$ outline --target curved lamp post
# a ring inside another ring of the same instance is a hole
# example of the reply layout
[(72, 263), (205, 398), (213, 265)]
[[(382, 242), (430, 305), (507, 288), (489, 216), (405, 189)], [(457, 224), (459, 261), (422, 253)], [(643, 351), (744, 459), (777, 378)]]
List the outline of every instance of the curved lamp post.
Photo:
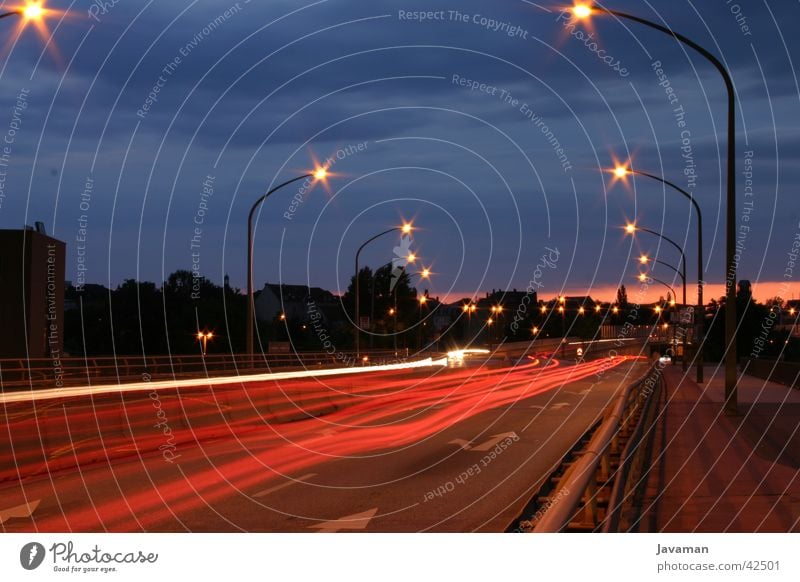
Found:
[[(379, 238), (393, 232), (399, 231), (405, 234), (409, 234), (413, 229), (412, 223), (406, 223), (401, 226), (392, 227), (373, 236), (360, 245), (355, 256), (355, 278), (354, 282), (355, 288), (355, 349), (357, 361), (360, 361), (360, 289), (359, 262), (360, 254), (367, 245)], [(407, 260), (412, 263), (415, 259), (415, 256), (411, 253)]]
[[(625, 228), (627, 234), (635, 235), (636, 232), (641, 231), (657, 237), (667, 242), (677, 249), (681, 256), (681, 265), (682, 269), (681, 276), (684, 282), (684, 306), (685, 304), (685, 292), (686, 270), (686, 259), (684, 251), (680, 245), (670, 238), (654, 230), (639, 226), (634, 223), (628, 223)], [(686, 338), (684, 333), (683, 341), (684, 351), (682, 359), (682, 366), (683, 370), (687, 370), (686, 353)], [(675, 269), (670, 264), (669, 267)], [(641, 256), (639, 260), (641, 261)]]
[(738, 414), (737, 391), (737, 355), (735, 338), (736, 322), (736, 285), (737, 265), (735, 257), (736, 247), (736, 219), (735, 210), (736, 202), (735, 179), (735, 96), (733, 82), (726, 68), (718, 58), (697, 43), (667, 27), (628, 13), (608, 9), (592, 3), (581, 3), (572, 7), (571, 12), (575, 19), (584, 20), (596, 13), (611, 15), (621, 19), (629, 20), (666, 34), (694, 50), (712, 64), (723, 78), (727, 94), (727, 170), (726, 175), (727, 197), (726, 220), (726, 278), (725, 357), (725, 400), (724, 409), (727, 414)]
[[(393, 296), (393, 308), (391, 308), (390, 313), (393, 317), (393, 342), (395, 353), (397, 350), (397, 315), (398, 311), (397, 300), (397, 290), (399, 286), (399, 278), (397, 283), (394, 287), (391, 292)], [(429, 280), (432, 273), (429, 268), (423, 268), (422, 270), (408, 275), (403, 268), (403, 274), (407, 276), (409, 283), (410, 283), (412, 277), (416, 276), (420, 277), (420, 280)]]
[[(686, 280), (686, 259), (685, 254), (681, 246), (675, 241), (659, 232), (645, 227), (639, 226), (634, 223), (629, 223), (624, 227), (626, 234), (636, 235), (634, 234), (640, 231), (657, 237), (667, 242), (677, 249), (681, 257), (681, 276), (684, 281)], [(641, 261), (641, 256), (639, 260)]]
[[(614, 170), (615, 177), (622, 178), (628, 175), (635, 175), (649, 178), (672, 188), (688, 199), (694, 207), (697, 217), (697, 316), (700, 320), (698, 328), (699, 334), (703, 335), (703, 307), (704, 303), (703, 294), (703, 267), (704, 263), (703, 250), (703, 228), (702, 213), (699, 205), (693, 196), (684, 189), (661, 177), (645, 172), (638, 171), (625, 166), (617, 166)], [(702, 349), (698, 349), (695, 381), (702, 383), (704, 379)], [(698, 337), (698, 342), (701, 346), (704, 338)], [(687, 303), (684, 295), (684, 305)]]
[(675, 297), (675, 291), (673, 287), (667, 283), (661, 280), (656, 278), (649, 274), (644, 273), (640, 273), (638, 277), (638, 281), (645, 283), (649, 280), (653, 281), (660, 284), (665, 287), (671, 292), (673, 297)]
[(288, 180), (274, 187), (255, 201), (250, 210), (248, 215), (247, 266), (247, 284), (248, 306), (246, 334), (247, 334), (246, 345), (248, 355), (254, 356), (254, 327), (255, 313), (253, 279), (253, 220), (257, 209), (270, 195), (284, 187), (298, 181), (306, 179), (312, 179), (315, 181), (324, 181), (328, 175), (327, 168), (323, 167), (319, 167), (314, 171)]
[(645, 265), (651, 262), (665, 266), (673, 271), (681, 278), (682, 282), (682, 297), (683, 301), (682, 304), (685, 305), (686, 303), (686, 281), (684, 276), (679, 269), (672, 265), (664, 261), (657, 259), (652, 259), (646, 255), (642, 255), (639, 259), (639, 263)]

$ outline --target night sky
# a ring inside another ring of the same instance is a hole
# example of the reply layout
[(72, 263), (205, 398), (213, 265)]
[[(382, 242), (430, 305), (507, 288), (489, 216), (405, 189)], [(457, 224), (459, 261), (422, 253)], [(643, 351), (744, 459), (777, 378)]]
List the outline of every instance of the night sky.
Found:
[[(610, 300), (621, 282), (634, 289), (640, 251), (676, 264), (678, 253), (649, 237), (627, 238), (619, 227), (633, 219), (678, 241), (686, 249), (691, 282), (695, 279), (696, 223), (686, 199), (645, 178), (620, 183), (604, 170), (632, 156), (634, 169), (661, 175), (692, 192), (703, 207), (708, 298), (721, 296), (724, 277), (725, 89), (712, 65), (662, 33), (602, 15), (572, 29), (559, 13), (566, 4), (516, 0), (251, 2), (122, 0), (51, 2), (45, 37), (11, 18), (0, 21), (7, 38), (0, 67), (0, 129), (5, 143), (0, 162), (0, 228), (16, 228), (42, 220), (50, 234), (67, 242), (67, 279), (114, 286), (129, 278), (161, 282), (174, 270), (196, 268), (217, 284), (229, 273), (232, 286), (245, 287), (246, 219), (251, 203), (272, 186), (306, 172), (316, 160), (333, 160), (330, 183), (301, 194), (299, 182), (276, 193), (261, 207), (255, 241), (255, 287), (267, 281), (320, 286), (342, 293), (352, 275), (354, 251), (363, 240), (404, 220), (415, 220), (414, 250), (436, 274), (429, 292), (452, 299), (498, 289), (526, 288), (545, 252), (559, 257), (537, 275), (542, 299), (564, 293)], [(616, 0), (605, 5), (664, 23), (718, 54), (732, 73), (737, 93), (737, 219), (744, 225), (739, 278), (751, 279), (759, 301), (778, 293), (783, 280), (785, 299), (800, 291), (786, 271), (793, 242), (800, 233), (798, 36), (795, 30), (800, 4), (794, 0), (632, 2)], [(398, 237), (387, 236), (366, 249), (361, 262), (376, 267), (391, 261)], [(674, 274), (659, 266), (653, 274), (670, 282)], [(78, 273), (78, 248), (84, 251), (86, 270)], [(653, 287), (651, 300), (665, 292)]]

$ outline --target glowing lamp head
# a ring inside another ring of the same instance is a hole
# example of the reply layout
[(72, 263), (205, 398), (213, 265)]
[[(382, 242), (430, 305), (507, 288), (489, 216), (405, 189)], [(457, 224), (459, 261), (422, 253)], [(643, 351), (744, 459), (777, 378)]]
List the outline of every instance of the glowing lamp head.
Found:
[(636, 231), (636, 226), (634, 223), (630, 223), (625, 226), (625, 230), (627, 234), (634, 234)]
[(584, 3), (580, 3), (573, 6), (571, 11), (574, 17), (578, 19), (586, 19), (591, 16), (593, 11), (592, 7), (588, 4)]
[(638, 280), (641, 282), (646, 282), (647, 280), (648, 279), (646, 274), (642, 273), (638, 276)]
[(426, 304), (428, 300), (428, 299), (425, 295), (419, 297), (419, 303), (422, 305)]
[(662, 310), (660, 306), (656, 306), (655, 309), (655, 313), (661, 313)]
[(546, 307), (543, 305), (540, 309), (541, 313), (546, 313)]
[(558, 309), (559, 312), (563, 314), (564, 312), (564, 307), (562, 306), (561, 305)]
[(624, 166), (617, 166), (614, 170), (614, 174), (617, 178), (621, 178), (620, 179), (625, 177), (630, 173), (628, 169)]
[(412, 232), (413, 228), (412, 224), (410, 223), (404, 223), (401, 228), (402, 233), (404, 234), (408, 234)]
[(676, 305), (676, 301), (673, 299), (671, 300), (670, 301), (670, 306), (674, 306)]
[(649, 257), (646, 255), (641, 255), (639, 259), (639, 262), (642, 264), (647, 264), (649, 261)]
[(420, 272), (420, 277), (423, 279), (429, 279), (431, 275), (431, 273), (430, 269), (426, 268), (425, 268)]
[(315, 180), (320, 181), (324, 181), (328, 175), (328, 171), (326, 167), (320, 166), (312, 174)]
[(409, 253), (406, 258), (407, 262), (409, 263), (413, 263), (415, 262), (417, 257), (416, 256), (414, 253)]
[(465, 304), (464, 304), (462, 308), (463, 312), (466, 313), (469, 311), (469, 305)]
[(599, 304), (595, 306), (595, 310), (596, 312), (600, 312), (601, 308), (601, 307)]
[(202, 332), (198, 332), (197, 335), (197, 339), (201, 339), (203, 338), (203, 334)]
[(616, 306), (614, 306), (612, 310), (613, 313), (616, 314), (619, 312), (619, 308)]
[(42, 18), (44, 14), (44, 10), (40, 2), (28, 2), (21, 10), (21, 12), (24, 17), (29, 20), (37, 20)]
[(487, 323), (488, 325), (492, 325), (493, 324), (493, 320), (492, 318), (488, 318)]
[(535, 326), (532, 329), (532, 333), (534, 334), (538, 334), (539, 330), (539, 328)]

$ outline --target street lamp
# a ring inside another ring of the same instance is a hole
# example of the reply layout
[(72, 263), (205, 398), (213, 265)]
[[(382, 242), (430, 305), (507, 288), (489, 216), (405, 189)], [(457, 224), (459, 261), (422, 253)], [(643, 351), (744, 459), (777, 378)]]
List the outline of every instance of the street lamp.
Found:
[[(688, 199), (694, 207), (697, 217), (697, 295), (698, 317), (702, 318), (704, 302), (703, 296), (704, 284), (703, 268), (704, 264), (703, 249), (703, 226), (702, 213), (699, 205), (693, 196), (684, 189), (669, 181), (656, 175), (632, 169), (627, 166), (619, 165), (613, 170), (616, 177), (623, 179), (629, 175), (646, 177), (670, 187)], [(696, 379), (701, 384), (704, 380), (702, 349), (698, 349)], [(698, 329), (702, 336), (703, 330), (703, 320), (701, 319)], [(703, 339), (698, 337), (698, 342), (702, 347)], [(685, 293), (683, 304), (686, 304)], [(683, 276), (685, 286), (685, 272)]]
[(207, 353), (207, 342), (213, 338), (214, 336), (213, 332), (206, 332), (198, 331), (197, 336), (198, 341), (200, 341), (202, 346), (202, 356), (205, 357)]
[[(409, 234), (414, 230), (411, 222), (402, 225), (393, 227), (379, 233), (368, 239), (360, 245), (355, 256), (355, 278), (354, 282), (355, 288), (355, 345), (356, 359), (360, 358), (360, 284), (359, 261), (360, 253), (368, 244), (381, 237), (390, 233), (399, 231), (403, 234)], [(416, 255), (413, 253), (409, 253), (405, 260), (409, 263), (416, 261)]]
[(271, 194), (288, 185), (298, 181), (307, 179), (315, 182), (325, 181), (328, 175), (328, 171), (326, 167), (320, 166), (313, 171), (291, 179), (284, 182), (274, 187), (255, 201), (249, 212), (247, 226), (248, 230), (247, 251), (247, 284), (248, 306), (246, 333), (246, 347), (248, 355), (252, 357), (254, 354), (254, 331), (255, 313), (253, 279), (253, 222), (256, 210)]
[(46, 14), (46, 9), (43, 7), (41, 2), (28, 2), (26, 5), (0, 14), (0, 19), (12, 16), (22, 16), (25, 22), (32, 21), (40, 21)]
[(652, 275), (644, 273), (639, 273), (638, 280), (643, 283), (648, 283), (648, 281), (652, 281), (660, 284), (665, 287), (671, 292), (673, 297), (675, 296), (675, 292), (673, 287), (667, 283), (652, 276)]
[(418, 345), (417, 349), (421, 352), (422, 344), (422, 307), (426, 305), (428, 301), (428, 297), (425, 295), (421, 295), (418, 299), (419, 306), (417, 327), (418, 329)]
[(680, 270), (674, 266), (667, 262), (659, 259), (653, 259), (648, 256), (643, 254), (638, 258), (639, 264), (646, 265), (651, 262), (665, 266), (673, 271), (681, 278), (682, 284), (683, 304), (686, 305), (686, 282), (685, 278)]
[(572, 15), (579, 20), (585, 20), (595, 13), (608, 14), (619, 18), (633, 21), (668, 35), (691, 48), (702, 56), (714, 66), (723, 78), (727, 94), (727, 165), (726, 180), (727, 184), (726, 217), (726, 278), (725, 357), (725, 413), (738, 414), (737, 389), (737, 356), (735, 336), (737, 322), (736, 313), (736, 277), (737, 273), (736, 250), (736, 233), (735, 148), (736, 138), (734, 85), (729, 73), (721, 61), (707, 50), (687, 37), (667, 27), (630, 14), (608, 9), (593, 3), (578, 3), (571, 8)]
[[(634, 223), (629, 223), (624, 227), (627, 234), (635, 235), (639, 231), (644, 232), (657, 237), (667, 242), (677, 249), (681, 256), (682, 278), (685, 283), (686, 277), (686, 259), (685, 254), (681, 246), (675, 241), (663, 234), (645, 227), (638, 226)], [(697, 376), (698, 382), (702, 381), (702, 360), (701, 351), (703, 350), (698, 349), (697, 360)], [(686, 354), (685, 352), (686, 338), (684, 333), (684, 352), (682, 360), (683, 364), (683, 369), (686, 370)], [(685, 303), (685, 295), (684, 297), (684, 305)], [(641, 261), (641, 256), (639, 260)]]
[[(400, 285), (396, 284), (393, 290), (394, 300), (394, 308), (390, 309), (390, 315), (394, 315), (393, 325), (394, 349), (397, 350), (397, 314), (398, 310), (397, 303), (397, 290)], [(423, 270), (413, 273), (407, 275), (409, 283), (414, 276), (418, 276), (422, 280), (430, 280), (432, 273), (431, 268), (423, 267)], [(413, 263), (410, 259), (416, 260), (416, 256), (412, 253), (406, 259)]]

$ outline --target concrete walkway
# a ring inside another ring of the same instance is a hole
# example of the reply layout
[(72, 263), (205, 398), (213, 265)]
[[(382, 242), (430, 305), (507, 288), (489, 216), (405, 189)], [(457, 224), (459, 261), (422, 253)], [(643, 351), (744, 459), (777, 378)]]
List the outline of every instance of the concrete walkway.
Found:
[(665, 371), (668, 403), (659, 420), (653, 462), (649, 479), (640, 531), (691, 532), (800, 532), (800, 391), (752, 377), (742, 376), (739, 382), (739, 417), (725, 416), (721, 409), (724, 398), (723, 370), (709, 366), (705, 368), (705, 383), (699, 387), (694, 381), (694, 369), (684, 374), (678, 366), (669, 366)]

